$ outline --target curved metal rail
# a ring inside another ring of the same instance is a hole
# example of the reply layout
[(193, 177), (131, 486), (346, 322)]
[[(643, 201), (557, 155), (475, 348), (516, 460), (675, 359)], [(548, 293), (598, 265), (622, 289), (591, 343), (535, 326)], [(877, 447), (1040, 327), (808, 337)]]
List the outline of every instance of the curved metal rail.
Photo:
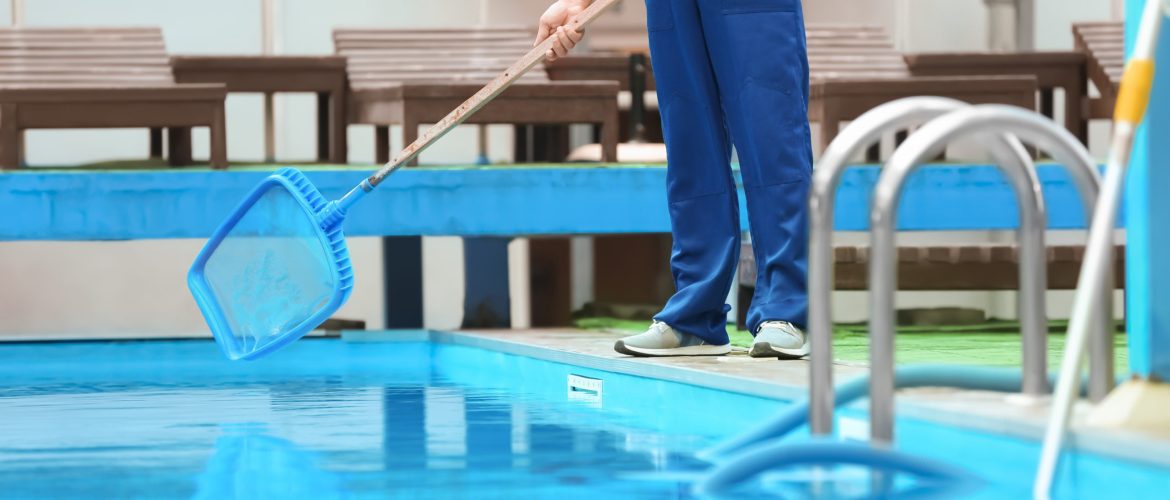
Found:
[[(1089, 217), (1096, 201), (1100, 181), (1095, 162), (1076, 138), (1050, 120), (1021, 108), (999, 105), (984, 105), (959, 110), (928, 123), (907, 140), (893, 155), (882, 172), (875, 191), (871, 216), (872, 250), (870, 264), (871, 315), (870, 320), (870, 411), (871, 439), (888, 442), (893, 440), (894, 372), (894, 292), (896, 288), (895, 229), (897, 205), (907, 179), (947, 144), (961, 137), (994, 133), (1005, 133), (1017, 136), (1047, 151), (1068, 167), (1082, 194)], [(1037, 352), (1036, 339), (1025, 339), (1025, 374), (1033, 376), (1033, 384), (1042, 383), (1046, 387), (1045, 370), (1035, 371), (1045, 360), (1046, 349)], [(1112, 355), (1096, 352), (1098, 365), (1091, 375), (1091, 387), (1112, 387)], [(1095, 313), (1098, 329), (1111, 323), (1111, 301), (1101, 300)], [(1010, 167), (997, 157), (1010, 180), (1019, 177), (1018, 168)], [(1022, 270), (1021, 279), (1036, 279), (1031, 270)], [(1096, 350), (1101, 350), (1102, 343), (1096, 343)]]
[[(832, 376), (832, 327), (833, 255), (832, 238), (836, 190), (848, 161), (890, 131), (904, 129), (970, 106), (962, 101), (938, 97), (910, 97), (877, 106), (849, 124), (828, 147), (814, 170), (810, 194), (810, 243), (808, 281), (810, 299), (809, 330), (811, 346), (810, 363), (810, 403), (809, 420), (812, 432), (817, 435), (832, 435), (835, 403)], [(1011, 135), (992, 135), (988, 142), (996, 159), (1002, 164), (1011, 166), (1008, 171), (1020, 205), (1021, 290), (1023, 334), (1026, 339), (1024, 393), (1035, 394), (1045, 392), (1047, 387), (1045, 364), (1047, 329), (1045, 314), (1046, 273), (1044, 239), (1046, 213), (1033, 165), (1017, 139)]]

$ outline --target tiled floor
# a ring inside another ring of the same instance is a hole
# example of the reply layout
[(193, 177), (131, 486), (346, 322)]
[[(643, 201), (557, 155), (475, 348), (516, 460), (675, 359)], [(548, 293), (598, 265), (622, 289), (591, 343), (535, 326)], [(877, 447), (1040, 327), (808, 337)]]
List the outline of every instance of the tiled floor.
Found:
[[(780, 361), (773, 359), (754, 359), (749, 357), (745, 349), (735, 347), (731, 355), (715, 357), (689, 357), (637, 358), (617, 353), (613, 349), (614, 340), (619, 336), (610, 333), (576, 330), (552, 329), (531, 330), (500, 330), (460, 332), (466, 334), (600, 357), (648, 364), (707, 371), (752, 380), (806, 388), (809, 382), (809, 365), (807, 361)], [(853, 364), (837, 364), (834, 374), (839, 379), (865, 373), (864, 367)]]

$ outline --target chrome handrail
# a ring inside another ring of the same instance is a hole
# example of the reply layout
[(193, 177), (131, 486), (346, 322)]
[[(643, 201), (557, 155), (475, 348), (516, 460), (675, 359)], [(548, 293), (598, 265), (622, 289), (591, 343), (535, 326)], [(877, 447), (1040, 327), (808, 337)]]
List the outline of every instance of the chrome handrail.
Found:
[[(897, 207), (906, 179), (946, 145), (963, 136), (1005, 133), (1017, 136), (1049, 152), (1069, 169), (1085, 201), (1086, 211), (1090, 214), (1095, 205), (1100, 177), (1094, 161), (1076, 138), (1055, 123), (1037, 114), (1021, 108), (999, 105), (984, 105), (956, 111), (932, 121), (917, 131), (895, 152), (883, 170), (875, 190), (870, 223), (872, 242), (870, 265), (870, 415), (871, 439), (883, 442), (893, 442), (894, 371), (894, 294), (896, 289), (895, 224)], [(1025, 393), (1047, 387), (1045, 363), (1046, 349), (1037, 349), (1037, 342), (1047, 342), (1045, 338), (1024, 338), (1025, 354)], [(1098, 306), (1098, 328), (1111, 322), (1111, 301), (1101, 300)], [(1112, 386), (1112, 369), (1107, 375), (1099, 365), (1092, 375), (1097, 386)], [(1019, 177), (1019, 169), (1009, 167), (997, 156), (1001, 168), (1009, 179)], [(1034, 280), (1033, 270), (1021, 269), (1021, 286), (1028, 275)], [(1098, 353), (1098, 358), (1111, 360), (1112, 356)], [(1099, 379), (1108, 376), (1108, 383)]]
[[(833, 253), (832, 239), (836, 190), (848, 161), (880, 138), (885, 132), (907, 128), (970, 106), (962, 101), (938, 97), (911, 97), (880, 105), (850, 123), (827, 148), (814, 170), (810, 192), (810, 247), (808, 264), (810, 359), (810, 399), (809, 422), (814, 435), (832, 435), (835, 403), (832, 376), (832, 329)], [(1001, 135), (990, 142), (998, 160), (1015, 165), (1012, 172), (1025, 172), (1013, 180), (1021, 207), (1021, 276), (1031, 276), (1021, 287), (1021, 297), (1034, 307), (1024, 308), (1029, 316), (1023, 323), (1026, 337), (1041, 339), (1039, 361), (1043, 364), (1047, 326), (1044, 316), (1045, 266), (1035, 264), (1045, 259), (1043, 230), (1046, 226), (1046, 214), (1038, 181), (1035, 177), (1031, 162), (1017, 139), (1009, 135)], [(1028, 379), (1024, 386), (1035, 392), (1043, 392), (1047, 384), (1042, 364), (1039, 368), (1040, 380)], [(1029, 352), (1028, 359), (1035, 363), (1036, 353)]]

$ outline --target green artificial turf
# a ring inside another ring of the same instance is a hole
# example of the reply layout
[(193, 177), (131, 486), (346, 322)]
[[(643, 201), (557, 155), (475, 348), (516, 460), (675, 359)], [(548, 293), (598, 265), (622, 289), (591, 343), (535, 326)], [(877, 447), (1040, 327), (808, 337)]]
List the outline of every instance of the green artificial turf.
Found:
[[(932, 363), (1019, 367), (1021, 362), (1019, 323), (1005, 321), (994, 321), (975, 325), (899, 327), (896, 342), (896, 359), (898, 364)], [(863, 363), (868, 360), (868, 338), (865, 325), (838, 325), (834, 332), (834, 359), (846, 362)], [(627, 320), (608, 318), (584, 318), (576, 321), (576, 326), (583, 329), (612, 332), (618, 334), (642, 332), (647, 326), (647, 321)], [(1050, 327), (1049, 344), (1049, 365), (1053, 370), (1059, 364), (1064, 346), (1064, 334), (1065, 322), (1053, 322)], [(1117, 333), (1114, 340), (1117, 368), (1120, 373), (1127, 369), (1127, 347), (1124, 334)], [(746, 330), (728, 331), (732, 344), (741, 347), (750, 347), (752, 337)]]

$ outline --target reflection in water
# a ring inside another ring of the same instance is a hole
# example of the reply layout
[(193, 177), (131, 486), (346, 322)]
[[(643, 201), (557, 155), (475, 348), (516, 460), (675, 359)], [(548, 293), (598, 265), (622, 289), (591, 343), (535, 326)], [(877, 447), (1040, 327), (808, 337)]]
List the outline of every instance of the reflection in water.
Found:
[(385, 470), (394, 470), (398, 469), (415, 470), (426, 468), (427, 460), (426, 434), (424, 426), (426, 409), (425, 400), (426, 387), (411, 387), (389, 388), (383, 390), (383, 418), (384, 424), (382, 444)]
[[(259, 364), (223, 363), (210, 343), (144, 343), (0, 347), (0, 496), (8, 498), (163, 497), (237, 498), (420, 497), (688, 497), (691, 480), (707, 466), (692, 457), (693, 453), (778, 407), (778, 402), (646, 379), (608, 375), (604, 405), (569, 401), (564, 381), (576, 368), (474, 349), (424, 344), (365, 345), (306, 340)], [(808, 497), (807, 481), (781, 479), (740, 493), (749, 496), (767, 492)], [(824, 490), (849, 495), (850, 489)]]
[(685, 436), (649, 438), (660, 431), (613, 420), (598, 409), (526, 395), (455, 385), (448, 381), (403, 385), (304, 381), (305, 392), (297, 391), (290, 380), (257, 383), (250, 381), (207, 388), (94, 383), (82, 394), (40, 390), (0, 396), (8, 431), (0, 449), (0, 497), (29, 498), (102, 496), (107, 497), (289, 498), (412, 496), (559, 496), (583, 494), (678, 497), (688, 482), (654, 476), (658, 471), (701, 468), (688, 454), (708, 440)]
[(480, 392), (442, 384), (425, 387), (387, 386), (383, 392), (384, 427), (383, 431), (384, 469), (381, 484), (389, 491), (408, 496), (442, 492), (457, 495), (479, 495), (485, 492), (520, 491), (531, 495), (552, 496), (569, 491), (602, 494), (606, 492), (664, 497), (683, 496), (687, 483), (676, 480), (648, 480), (663, 464), (655, 465), (654, 454), (670, 457), (667, 464), (697, 470), (703, 466), (683, 452), (661, 446), (653, 455), (637, 445), (637, 430), (605, 430), (597, 428), (596, 415), (590, 420), (577, 409), (520, 401), (504, 395)]
[(198, 488), (194, 497), (200, 499), (249, 498), (331, 498), (339, 495), (342, 490), (340, 479), (334, 474), (319, 467), (314, 454), (301, 449), (290, 441), (266, 435), (263, 424), (228, 426), (224, 428), (224, 435), (215, 442), (213, 454), (204, 471), (197, 476)]

